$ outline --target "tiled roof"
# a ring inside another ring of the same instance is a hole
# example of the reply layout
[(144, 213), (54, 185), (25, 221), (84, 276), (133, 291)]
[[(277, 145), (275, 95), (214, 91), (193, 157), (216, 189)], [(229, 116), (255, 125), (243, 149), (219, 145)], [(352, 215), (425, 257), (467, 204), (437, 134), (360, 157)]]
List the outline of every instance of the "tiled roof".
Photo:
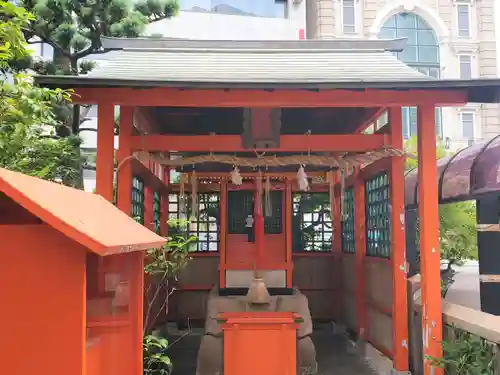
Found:
[(404, 47), (404, 40), (399, 39), (393, 40), (282, 41), (202, 41), (171, 39), (109, 39), (104, 41), (103, 46), (113, 50), (106, 54), (107, 60), (99, 62), (98, 67), (91, 71), (87, 77), (93, 79), (178, 82), (255, 83), (311, 83), (349, 82), (425, 81), (432, 80), (398, 60), (391, 51), (400, 50)]

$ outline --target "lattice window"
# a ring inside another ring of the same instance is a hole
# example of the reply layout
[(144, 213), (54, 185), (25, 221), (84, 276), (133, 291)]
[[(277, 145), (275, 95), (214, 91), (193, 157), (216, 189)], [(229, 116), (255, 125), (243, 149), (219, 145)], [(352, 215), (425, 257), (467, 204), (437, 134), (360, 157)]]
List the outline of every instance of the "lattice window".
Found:
[(144, 183), (140, 178), (133, 177), (132, 184), (132, 217), (137, 220), (142, 224), (144, 224)]
[[(192, 207), (192, 202), (190, 197), (186, 198), (186, 212), (180, 214), (181, 206), (178, 194), (169, 194), (169, 220), (189, 219), (189, 224), (188, 229), (189, 235), (193, 235), (197, 237), (197, 242), (192, 244), (191, 251), (219, 251), (219, 205), (220, 197), (219, 193), (200, 193), (198, 196), (198, 208), (196, 217), (191, 217)], [(169, 228), (169, 232), (175, 233), (177, 228)]]
[(328, 193), (298, 193), (293, 195), (293, 216), (292, 229), (293, 251), (331, 251), (333, 237), (330, 198)]
[(390, 258), (391, 241), (390, 238), (390, 215), (389, 208), (390, 190), (388, 174), (385, 172), (365, 181), (366, 219), (366, 233), (367, 255), (384, 258)]
[(265, 234), (282, 234), (282, 191), (270, 191), (271, 208), (271, 212), (270, 216), (267, 216), (265, 211), (264, 194), (262, 200), (264, 208), (264, 228)]
[(249, 191), (229, 191), (228, 194), (228, 234), (245, 234), (245, 220), (248, 215), (253, 215), (253, 192)]
[(161, 195), (157, 192), (154, 193), (153, 210), (153, 214), (154, 228), (156, 233), (160, 233), (161, 215)]
[(355, 253), (355, 235), (354, 202), (354, 190), (352, 187), (345, 189), (344, 194), (343, 210), (342, 233), (342, 251), (348, 253)]
[[(228, 222), (229, 226), (228, 231), (229, 234), (246, 234), (245, 225), (245, 220), (249, 214), (250, 215), (254, 216), (254, 191), (232, 191), (228, 193)], [(264, 193), (262, 197), (262, 202), (264, 213), (264, 230), (265, 234), (279, 234), (283, 232), (282, 203), (282, 191), (270, 191), (271, 209), (271, 216), (266, 216), (265, 208)]]

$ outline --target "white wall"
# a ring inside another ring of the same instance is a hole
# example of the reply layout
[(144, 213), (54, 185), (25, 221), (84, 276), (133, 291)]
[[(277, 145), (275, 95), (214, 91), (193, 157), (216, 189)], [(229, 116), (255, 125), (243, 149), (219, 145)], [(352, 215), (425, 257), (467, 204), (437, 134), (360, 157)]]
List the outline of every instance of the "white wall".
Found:
[(205, 13), (189, 11), (181, 11), (178, 16), (173, 18), (156, 22), (149, 25), (147, 29), (147, 34), (161, 34), (166, 37), (172, 37), (194, 39), (231, 40), (272, 40), (299, 39), (299, 29), (305, 29), (305, 21), (306, 17), (305, 8), (305, 2), (298, 5), (290, 4), (289, 11), (287, 19), (218, 14), (214, 13)]

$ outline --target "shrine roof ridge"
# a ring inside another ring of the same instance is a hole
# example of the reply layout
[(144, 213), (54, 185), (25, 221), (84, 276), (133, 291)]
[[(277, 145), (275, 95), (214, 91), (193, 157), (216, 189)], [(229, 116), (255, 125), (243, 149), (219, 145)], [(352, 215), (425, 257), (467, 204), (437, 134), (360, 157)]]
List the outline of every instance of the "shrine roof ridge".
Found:
[(385, 39), (344, 39), (322, 40), (203, 40), (172, 38), (124, 38), (102, 37), (102, 46), (104, 50), (167, 50), (186, 51), (190, 50), (201, 51), (233, 52), (266, 53), (321, 52), (348, 51), (348, 52), (365, 51), (378, 51), (399, 52), (403, 50), (406, 45), (407, 38)]

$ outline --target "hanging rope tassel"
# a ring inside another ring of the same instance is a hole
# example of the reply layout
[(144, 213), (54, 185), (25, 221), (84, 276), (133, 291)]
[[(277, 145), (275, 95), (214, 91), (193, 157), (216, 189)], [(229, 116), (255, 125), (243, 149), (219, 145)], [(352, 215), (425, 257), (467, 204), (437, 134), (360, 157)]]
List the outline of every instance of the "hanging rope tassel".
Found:
[(231, 182), (235, 185), (240, 186), (238, 185), (242, 185), (243, 181), (242, 177), (240, 174), (239, 168), (236, 166), (234, 166), (233, 170), (230, 174)]
[(197, 178), (196, 173), (194, 170), (191, 175), (190, 181), (191, 185), (191, 220), (196, 220), (198, 216), (198, 182)]
[[(259, 171), (257, 181), (257, 188), (258, 196), (261, 197), (262, 197), (263, 189), (262, 179), (263, 179), (262, 173), (263, 172)], [(262, 210), (263, 208), (262, 204), (262, 200), (260, 197), (258, 200), (258, 206), (256, 207), (257, 211), (257, 212), (255, 213), (262, 214)]]
[(337, 212), (336, 209), (335, 189), (334, 178), (334, 172), (332, 171), (328, 171), (327, 174), (327, 180), (329, 188), (329, 201), (332, 202), (331, 212), (331, 216), (333, 220), (333, 215)]
[(265, 190), (265, 216), (267, 217), (271, 217), (272, 215), (272, 210), (271, 191), (271, 184), (270, 177), (266, 175)]
[(300, 190), (305, 191), (309, 190), (309, 184), (308, 177), (304, 169), (304, 167), (305, 166), (301, 165), (297, 173), (297, 180), (299, 187)]

